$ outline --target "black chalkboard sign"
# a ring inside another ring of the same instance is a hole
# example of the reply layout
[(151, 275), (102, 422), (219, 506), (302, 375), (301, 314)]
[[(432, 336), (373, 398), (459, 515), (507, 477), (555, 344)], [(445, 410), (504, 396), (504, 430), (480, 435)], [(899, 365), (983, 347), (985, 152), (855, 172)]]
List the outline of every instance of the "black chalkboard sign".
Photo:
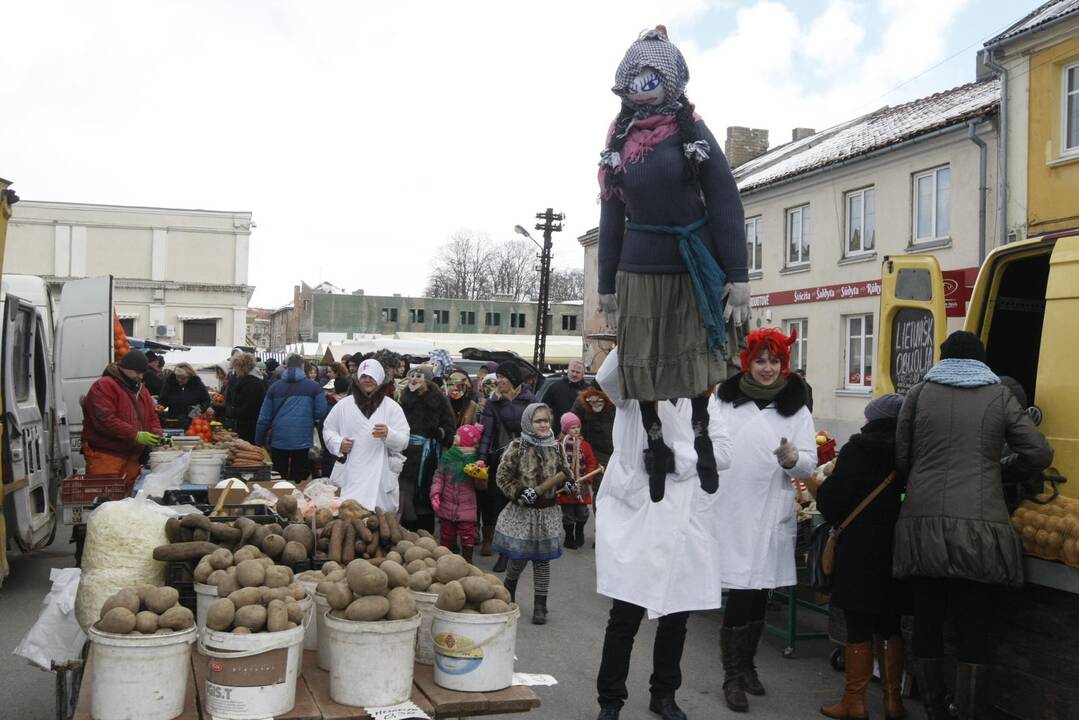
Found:
[(935, 328), (933, 314), (928, 310), (917, 308), (904, 308), (897, 311), (892, 323), (890, 376), (896, 392), (903, 393), (922, 380), (934, 363), (935, 341)]

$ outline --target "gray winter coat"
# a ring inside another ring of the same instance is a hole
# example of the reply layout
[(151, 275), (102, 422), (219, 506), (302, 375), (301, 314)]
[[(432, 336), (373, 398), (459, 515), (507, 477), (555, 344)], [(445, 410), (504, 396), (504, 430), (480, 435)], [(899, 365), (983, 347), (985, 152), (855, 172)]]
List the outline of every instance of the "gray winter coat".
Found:
[(958, 578), (993, 584), (1022, 585), (1022, 543), (1011, 525), (1002, 490), (1000, 460), (1005, 441), (1032, 469), (1041, 470), (1049, 466), (1054, 452), (1009, 390), (1001, 384), (967, 388), (924, 382), (910, 389), (900, 412), (897, 429), (896, 464), (900, 477), (906, 476), (906, 496), (895, 529), (893, 573), (896, 577), (918, 576)]

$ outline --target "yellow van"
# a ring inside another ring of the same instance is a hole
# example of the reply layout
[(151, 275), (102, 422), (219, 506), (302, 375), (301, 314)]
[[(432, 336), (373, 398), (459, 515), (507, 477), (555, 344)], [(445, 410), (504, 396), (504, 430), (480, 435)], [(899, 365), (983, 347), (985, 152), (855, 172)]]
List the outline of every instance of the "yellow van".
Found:
[[(989, 365), (996, 374), (1012, 376), (1019, 381), (1042, 416), (1040, 428), (1055, 449), (1054, 463), (1046, 473), (1071, 479), (1060, 486), (1061, 494), (1079, 498), (1079, 342), (1079, 229), (1001, 246), (991, 252), (981, 266), (967, 309), (965, 329), (978, 335), (986, 346)], [(935, 256), (928, 255), (887, 256), (882, 263), (882, 276), (879, 345), (875, 366), (874, 393), (903, 392), (921, 379), (939, 357), (940, 347), (947, 334), (944, 279)]]

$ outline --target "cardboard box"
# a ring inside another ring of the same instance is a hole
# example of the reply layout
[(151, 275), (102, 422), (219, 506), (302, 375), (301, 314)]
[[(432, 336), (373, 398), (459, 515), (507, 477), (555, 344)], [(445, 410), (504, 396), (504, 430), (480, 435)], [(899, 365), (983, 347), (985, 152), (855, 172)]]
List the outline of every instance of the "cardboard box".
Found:
[[(246, 484), (249, 490), (237, 489), (228, 489), (224, 505), (234, 505), (242, 503), (256, 486), (262, 487), (279, 497), (291, 495), (293, 491), (286, 489), (273, 489), (273, 484), (278, 481), (254, 481)], [(210, 505), (216, 506), (222, 494), (226, 494), (225, 490), (212, 487), (208, 491), (208, 501)], [(310, 481), (305, 481), (296, 486), (302, 491)], [(338, 494), (340, 489), (335, 489)]]

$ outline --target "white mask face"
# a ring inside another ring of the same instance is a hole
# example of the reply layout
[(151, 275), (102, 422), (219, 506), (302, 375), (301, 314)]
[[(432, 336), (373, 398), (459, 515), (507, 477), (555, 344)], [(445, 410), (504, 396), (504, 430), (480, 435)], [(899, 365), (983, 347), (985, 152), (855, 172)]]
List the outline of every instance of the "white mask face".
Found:
[(425, 384), (425, 378), (423, 374), (417, 371), (413, 371), (408, 374), (408, 384), (407, 382), (408, 389), (414, 392), (416, 391)]
[(637, 105), (646, 105), (657, 106), (663, 103), (665, 95), (662, 79), (659, 74), (650, 68), (644, 68), (631, 82), (626, 97), (629, 101)]

